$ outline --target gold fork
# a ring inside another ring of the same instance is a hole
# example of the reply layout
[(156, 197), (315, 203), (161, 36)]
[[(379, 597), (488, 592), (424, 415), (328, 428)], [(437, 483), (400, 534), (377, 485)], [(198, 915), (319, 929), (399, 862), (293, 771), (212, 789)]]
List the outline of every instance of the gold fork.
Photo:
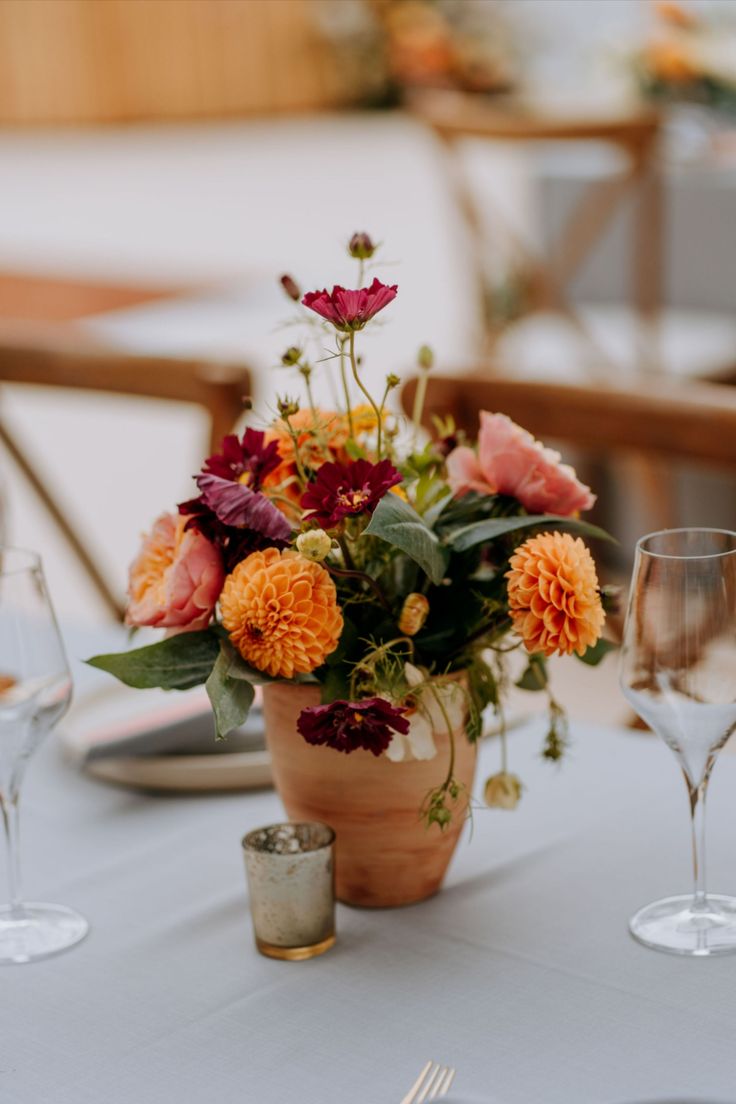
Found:
[(402, 1099), (400, 1104), (421, 1104), (438, 1099), (445, 1096), (449, 1090), (455, 1075), (455, 1068), (438, 1065), (431, 1060), (424, 1065), (416, 1080), (408, 1092)]

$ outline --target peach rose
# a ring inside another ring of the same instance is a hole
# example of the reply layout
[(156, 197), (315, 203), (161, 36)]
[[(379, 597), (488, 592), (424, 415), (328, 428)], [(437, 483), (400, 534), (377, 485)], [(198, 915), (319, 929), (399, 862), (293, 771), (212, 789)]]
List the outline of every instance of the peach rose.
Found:
[(219, 551), (209, 540), (193, 529), (185, 530), (187, 517), (165, 514), (157, 519), (150, 533), (145, 535), (140, 552), (130, 567), (126, 623), (130, 625), (192, 630), (204, 628), (210, 620), (224, 582), (224, 572)]
[(567, 517), (593, 506), (595, 497), (587, 486), (579, 481), (572, 467), (562, 463), (559, 453), (544, 446), (505, 415), (481, 411), (477, 454), (468, 447), (457, 447), (447, 457), (448, 480), (456, 498), (472, 490), (484, 495), (501, 494), (516, 498), (530, 514), (549, 513)]

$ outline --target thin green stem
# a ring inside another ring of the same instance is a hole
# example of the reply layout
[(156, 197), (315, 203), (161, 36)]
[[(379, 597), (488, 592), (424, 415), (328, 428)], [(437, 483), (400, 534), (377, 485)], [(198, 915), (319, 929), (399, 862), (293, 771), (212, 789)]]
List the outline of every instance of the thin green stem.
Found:
[(342, 552), (343, 557), (346, 568), (352, 571), (355, 570), (355, 565), (349, 548), (346, 542), (345, 534), (340, 534), (337, 538), (338, 543)]
[(349, 357), (355, 382), (361, 391), (365, 396), (376, 415), (377, 421), (377, 459), (381, 460), (382, 444), (382, 420), (381, 411), (370, 393), (363, 384), (360, 378), (356, 362), (354, 345), (355, 339), (355, 333), (351, 330), (349, 338)]
[(428, 686), (442, 714), (447, 729), (450, 745), (450, 759), (448, 767), (448, 772), (443, 786), (448, 787), (454, 777), (455, 753), (455, 737), (449, 717), (441, 697), (433, 683), (429, 681)]
[(352, 415), (351, 401), (345, 363), (345, 338), (338, 338), (339, 348), (339, 358), (341, 378), (345, 399), (350, 439), (356, 445)]
[(306, 472), (303, 466), (299, 452), (298, 435), (291, 425), (288, 416), (282, 418), (286, 426), (294, 448), (294, 457), (297, 471), (304, 487), (308, 481)]
[(423, 370), (419, 378), (416, 391), (412, 414), (412, 419), (414, 430), (414, 442), (416, 442), (421, 423), (426, 397), (428, 374), (427, 370)]

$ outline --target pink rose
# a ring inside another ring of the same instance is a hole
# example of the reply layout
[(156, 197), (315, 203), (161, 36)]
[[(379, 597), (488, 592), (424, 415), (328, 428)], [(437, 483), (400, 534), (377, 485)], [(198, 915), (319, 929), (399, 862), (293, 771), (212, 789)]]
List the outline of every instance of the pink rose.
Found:
[(219, 551), (210, 541), (194, 529), (186, 530), (187, 517), (165, 514), (157, 519), (150, 534), (144, 536), (142, 547), (130, 569), (126, 621), (130, 625), (193, 630), (205, 628), (212, 615), (224, 582), (224, 572)]
[(473, 490), (481, 494), (501, 494), (515, 497), (529, 513), (569, 516), (592, 507), (595, 497), (587, 486), (579, 481), (573, 468), (561, 462), (560, 454), (544, 446), (505, 415), (481, 411), (477, 454), (467, 446), (454, 449), (447, 458), (448, 480), (456, 498)]

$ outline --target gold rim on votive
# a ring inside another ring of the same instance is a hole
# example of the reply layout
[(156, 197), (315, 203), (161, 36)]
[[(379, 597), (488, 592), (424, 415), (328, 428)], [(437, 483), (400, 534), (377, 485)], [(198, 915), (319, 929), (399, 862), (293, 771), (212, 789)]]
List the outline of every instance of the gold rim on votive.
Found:
[(336, 935), (334, 931), (330, 936), (316, 944), (297, 947), (287, 947), (270, 944), (256, 937), (256, 945), (260, 953), (266, 956), (281, 960), (294, 961), (306, 960), (321, 955), (330, 949), (336, 943)]

